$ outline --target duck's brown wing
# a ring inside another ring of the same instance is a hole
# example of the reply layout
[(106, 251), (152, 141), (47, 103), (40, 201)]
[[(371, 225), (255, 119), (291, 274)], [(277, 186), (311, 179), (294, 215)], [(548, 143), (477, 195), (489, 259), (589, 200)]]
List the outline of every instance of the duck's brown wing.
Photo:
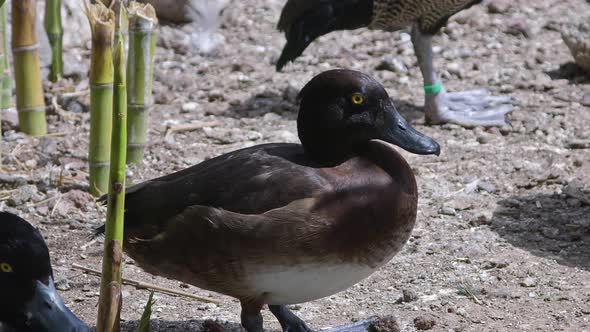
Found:
[(127, 188), (125, 202), (126, 233), (132, 235), (134, 226), (149, 225), (158, 228), (190, 206), (197, 205), (212, 207), (247, 214), (257, 214), (286, 205), (295, 200), (312, 196), (330, 189), (331, 186), (323, 176), (321, 170), (306, 163), (301, 146), (296, 144), (266, 144), (235, 151), (203, 162), (187, 169)]
[(135, 228), (139, 238), (128, 238), (124, 249), (146, 271), (240, 298), (247, 297), (252, 292), (245, 288), (241, 277), (255, 273), (260, 266), (293, 266), (327, 262), (331, 263), (352, 262), (376, 268), (399, 250), (410, 234), (416, 215), (416, 197), (402, 192), (388, 183), (371, 182), (366, 184), (328, 192), (314, 197), (296, 200), (285, 206), (259, 214), (244, 214), (201, 205), (190, 206), (170, 219), (155, 232), (146, 225)]

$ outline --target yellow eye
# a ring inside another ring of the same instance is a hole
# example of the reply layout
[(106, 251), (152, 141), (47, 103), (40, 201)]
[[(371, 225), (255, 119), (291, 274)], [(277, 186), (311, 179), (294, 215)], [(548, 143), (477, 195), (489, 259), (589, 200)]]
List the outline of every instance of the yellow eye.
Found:
[(3, 273), (8, 273), (13, 272), (12, 266), (10, 264), (2, 262), (1, 264), (0, 262), (0, 271), (5, 272)]
[(362, 94), (358, 93), (354, 93), (351, 97), (351, 99), (352, 103), (356, 105), (360, 105), (364, 103), (364, 97)]

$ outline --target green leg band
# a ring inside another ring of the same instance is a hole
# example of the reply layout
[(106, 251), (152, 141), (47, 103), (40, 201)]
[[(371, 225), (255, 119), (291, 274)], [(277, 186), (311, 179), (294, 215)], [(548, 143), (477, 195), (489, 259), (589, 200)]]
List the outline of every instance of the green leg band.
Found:
[(435, 95), (442, 91), (442, 84), (440, 83), (436, 83), (438, 84), (429, 85), (425, 85), (424, 88), (425, 94)]

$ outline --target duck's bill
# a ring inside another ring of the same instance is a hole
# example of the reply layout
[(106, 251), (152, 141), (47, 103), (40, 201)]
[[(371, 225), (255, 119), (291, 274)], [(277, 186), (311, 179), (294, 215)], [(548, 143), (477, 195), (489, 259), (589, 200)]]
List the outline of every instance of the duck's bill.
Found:
[(70, 332), (86, 332), (91, 330), (65, 306), (61, 298), (57, 293), (52, 278), (49, 278), (48, 285), (40, 281), (36, 281), (34, 296), (25, 308), (28, 321), (27, 325), (31, 327), (31, 331), (47, 332), (51, 331)]
[(407, 151), (417, 154), (426, 155), (431, 154), (440, 155), (440, 146), (436, 141), (413, 128), (398, 112), (392, 102), (389, 102), (384, 113), (384, 116), (380, 125), (381, 128), (380, 139), (400, 147)]

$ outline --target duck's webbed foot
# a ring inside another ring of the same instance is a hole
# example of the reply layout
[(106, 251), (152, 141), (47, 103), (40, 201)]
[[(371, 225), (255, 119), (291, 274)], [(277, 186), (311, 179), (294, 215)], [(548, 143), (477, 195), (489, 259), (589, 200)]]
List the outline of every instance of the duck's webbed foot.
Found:
[(305, 323), (285, 306), (283, 305), (268, 305), (269, 309), (279, 322), (282, 328), (283, 332), (313, 332)]
[(513, 110), (514, 100), (508, 96), (492, 96), (484, 89), (459, 92), (446, 92), (443, 90), (436, 94), (427, 94), (425, 102), (425, 110), (427, 122), (432, 124), (453, 123), (466, 127), (485, 126), (501, 126), (506, 124), (505, 115)]

